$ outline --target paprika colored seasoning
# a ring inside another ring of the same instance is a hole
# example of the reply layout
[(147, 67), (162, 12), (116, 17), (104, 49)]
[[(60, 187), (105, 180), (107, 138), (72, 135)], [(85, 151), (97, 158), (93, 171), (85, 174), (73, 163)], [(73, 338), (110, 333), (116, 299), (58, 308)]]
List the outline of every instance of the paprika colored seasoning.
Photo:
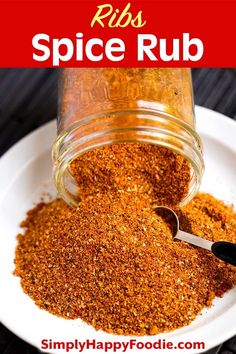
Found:
[(210, 306), (215, 296), (221, 296), (236, 284), (236, 270), (207, 251), (173, 239), (172, 226), (154, 212), (152, 203), (171, 206), (179, 216), (181, 229), (212, 241), (222, 240), (236, 242), (236, 214), (232, 208), (206, 194), (199, 194), (192, 199), (200, 184), (203, 167), (201, 144), (195, 130), (190, 73), (188, 69), (139, 69), (106, 68), (102, 69), (64, 69), (61, 78), (58, 129), (58, 138), (54, 145), (53, 152), (55, 182), (61, 197), (48, 203), (40, 203), (28, 213), (27, 218), (21, 225), (25, 230), (18, 237), (15, 259), (15, 275), (20, 277), (23, 290), (32, 298), (39, 307), (55, 315), (69, 319), (80, 318), (96, 328), (111, 333), (129, 335), (151, 335), (176, 329), (191, 323), (205, 306)]
[[(174, 241), (170, 228), (153, 210), (147, 198), (135, 193), (119, 192), (115, 194), (106, 193), (85, 197), (80, 203), (77, 209), (71, 207), (59, 198), (47, 204), (41, 203), (28, 213), (27, 219), (22, 223), (24, 234), (19, 235), (15, 261), (16, 266), (15, 274), (21, 277), (22, 288), (35, 302), (39, 307), (48, 311), (55, 315), (69, 319), (80, 318), (96, 328), (111, 333), (130, 335), (151, 335), (185, 326), (192, 322), (204, 307), (211, 305), (215, 296), (221, 296), (236, 284), (236, 269), (220, 260), (208, 251), (192, 246), (181, 241)], [(179, 216), (181, 229), (213, 241), (224, 240), (236, 243), (236, 214), (233, 209), (207, 194), (198, 194), (188, 205), (175, 209)]]

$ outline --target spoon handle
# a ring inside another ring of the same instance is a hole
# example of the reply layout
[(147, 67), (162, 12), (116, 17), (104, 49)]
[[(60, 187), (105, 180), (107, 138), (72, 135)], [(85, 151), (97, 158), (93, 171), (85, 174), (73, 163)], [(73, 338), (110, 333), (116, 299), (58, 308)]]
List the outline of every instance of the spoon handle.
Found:
[(228, 242), (220, 241), (218, 242), (214, 242), (212, 245), (211, 249), (213, 254), (218, 258), (234, 266), (236, 266), (236, 244)]
[(176, 235), (175, 238), (186, 242), (199, 247), (209, 250), (211, 250), (213, 243), (213, 242), (207, 240), (194, 235), (181, 230), (179, 230)]

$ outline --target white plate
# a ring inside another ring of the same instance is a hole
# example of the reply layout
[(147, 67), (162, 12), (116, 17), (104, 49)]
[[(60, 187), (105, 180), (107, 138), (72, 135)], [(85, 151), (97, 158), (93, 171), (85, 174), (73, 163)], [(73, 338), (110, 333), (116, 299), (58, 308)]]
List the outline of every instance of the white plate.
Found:
[[(67, 320), (56, 317), (38, 308), (30, 298), (23, 293), (18, 277), (13, 276), (14, 264), (14, 255), (16, 243), (16, 235), (20, 230), (18, 226), (20, 221), (25, 217), (25, 213), (34, 203), (38, 202), (43, 192), (50, 192), (55, 194), (51, 179), (51, 166), (50, 149), (55, 136), (56, 128), (55, 122), (51, 122), (31, 134), (18, 143), (3, 156), (0, 161), (1, 178), (0, 183), (0, 304), (0, 319), (4, 325), (24, 340), (40, 348), (42, 339), (52, 339), (56, 341), (69, 341), (91, 339), (99, 341), (127, 341), (129, 337), (116, 336), (99, 331), (95, 331), (92, 327), (79, 320)], [(197, 106), (196, 110), (198, 130), (203, 141), (206, 170), (202, 185), (202, 190), (209, 192), (227, 202), (236, 204), (236, 123), (224, 116), (212, 111)], [(236, 334), (236, 288), (226, 293), (222, 299), (216, 299), (212, 308), (203, 311), (202, 315), (190, 325), (181, 329), (162, 335), (138, 338), (138, 340), (153, 342), (160, 338), (172, 341), (176, 343), (182, 341), (193, 342), (197, 341), (205, 342), (206, 350), (215, 346)], [(181, 350), (181, 353), (196, 353), (201, 351), (197, 349)], [(126, 352), (135, 353), (150, 352), (150, 350), (134, 350)], [(64, 350), (45, 350), (51, 353), (64, 353)], [(77, 349), (69, 353), (78, 353)]]

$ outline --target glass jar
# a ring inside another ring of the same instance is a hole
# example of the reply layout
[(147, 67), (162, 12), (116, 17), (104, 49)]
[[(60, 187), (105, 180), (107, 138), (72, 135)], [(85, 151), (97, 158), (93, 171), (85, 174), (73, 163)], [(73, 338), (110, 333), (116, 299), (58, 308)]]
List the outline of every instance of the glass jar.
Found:
[(195, 121), (192, 88), (191, 73), (190, 69), (180, 68), (96, 68), (92, 69), (78, 68), (62, 69), (60, 74), (59, 93), (58, 136), (53, 147), (54, 174), (55, 184), (60, 195), (65, 201), (74, 206), (78, 204), (80, 197), (77, 183), (71, 171), (71, 164), (78, 156), (110, 144), (133, 143), (153, 144), (167, 148), (184, 157), (190, 163), (191, 177), (188, 192), (179, 203), (181, 205), (189, 201), (198, 190), (204, 169), (201, 142), (199, 137), (195, 130)]

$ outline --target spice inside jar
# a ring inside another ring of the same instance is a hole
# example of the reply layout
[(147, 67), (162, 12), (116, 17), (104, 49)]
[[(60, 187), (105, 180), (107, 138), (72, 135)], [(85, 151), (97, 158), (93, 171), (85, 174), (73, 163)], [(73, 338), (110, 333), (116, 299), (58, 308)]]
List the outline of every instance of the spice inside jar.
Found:
[(124, 191), (130, 193), (138, 193), (149, 198), (150, 202), (155, 201), (163, 205), (177, 205), (188, 195), (190, 180), (190, 166), (186, 159), (169, 149), (151, 144), (126, 143), (110, 145), (90, 151), (85, 154), (78, 157), (71, 163), (71, 173), (76, 181), (78, 186), (78, 192), (81, 198), (99, 193), (107, 193)]

